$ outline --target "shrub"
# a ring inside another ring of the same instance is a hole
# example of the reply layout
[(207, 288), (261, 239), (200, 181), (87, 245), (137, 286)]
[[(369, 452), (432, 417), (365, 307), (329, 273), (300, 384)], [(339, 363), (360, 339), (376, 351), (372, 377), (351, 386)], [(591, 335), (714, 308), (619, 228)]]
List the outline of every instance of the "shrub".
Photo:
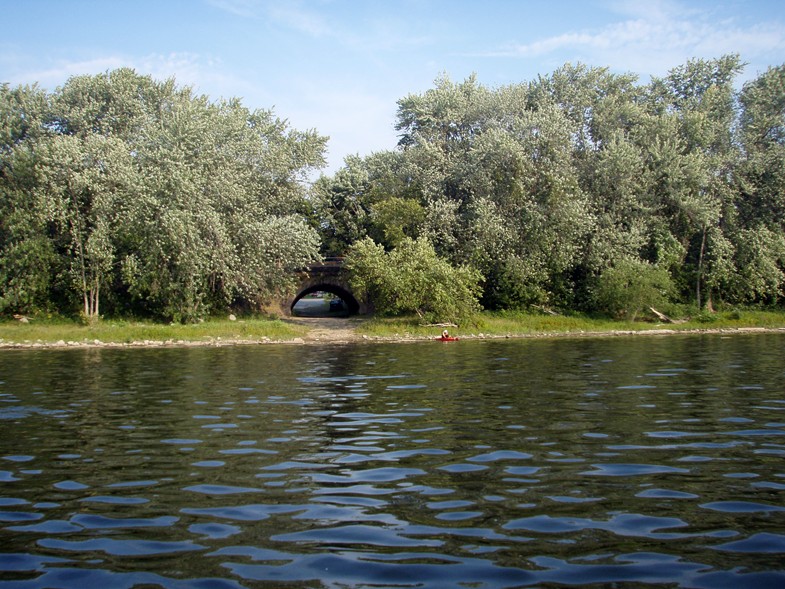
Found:
[(660, 307), (667, 304), (674, 287), (669, 273), (664, 269), (641, 260), (626, 259), (605, 270), (600, 276), (594, 290), (594, 302), (596, 310), (617, 317), (633, 321), (644, 307)]
[(406, 238), (393, 250), (385, 253), (384, 248), (367, 238), (353, 245), (346, 259), (345, 266), (350, 274), (350, 284), (357, 295), (368, 297), (379, 314), (390, 315), (415, 313), (425, 321), (465, 321), (480, 309), (478, 299), (480, 291), (479, 283), (482, 278), (478, 272), (465, 266), (453, 267), (446, 260), (439, 258), (430, 242), (426, 239), (413, 240)]

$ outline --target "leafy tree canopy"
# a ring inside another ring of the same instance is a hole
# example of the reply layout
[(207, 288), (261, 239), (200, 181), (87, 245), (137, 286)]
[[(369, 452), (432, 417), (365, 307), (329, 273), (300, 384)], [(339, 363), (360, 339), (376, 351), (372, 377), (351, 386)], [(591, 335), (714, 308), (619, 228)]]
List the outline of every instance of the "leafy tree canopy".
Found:
[(249, 111), (237, 100), (211, 101), (170, 80), (159, 82), (127, 68), (99, 75), (74, 77), (51, 95), (32, 87), (0, 90), (0, 151), (3, 155), (0, 180), (2, 224), (0, 239), (0, 310), (28, 312), (47, 305), (63, 311), (79, 308), (86, 319), (94, 319), (105, 309), (114, 313), (137, 313), (187, 321), (236, 305), (257, 309), (294, 287), (290, 270), (319, 257), (317, 232), (303, 220), (308, 210), (305, 181), (310, 171), (323, 165), (326, 139), (312, 131), (298, 132), (266, 110)]

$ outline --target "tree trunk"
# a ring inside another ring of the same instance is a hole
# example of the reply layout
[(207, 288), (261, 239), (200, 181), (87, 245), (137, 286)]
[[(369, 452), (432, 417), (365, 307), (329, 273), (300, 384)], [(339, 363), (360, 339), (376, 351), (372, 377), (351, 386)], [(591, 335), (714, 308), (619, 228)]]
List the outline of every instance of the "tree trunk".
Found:
[(701, 285), (703, 269), (703, 264), (705, 249), (707, 234), (707, 225), (704, 223), (702, 233), (701, 243), (699, 255), (696, 284), (696, 298), (697, 306), (699, 310), (702, 308), (701, 293)]
[(94, 277), (90, 288), (87, 288), (86, 281), (85, 283), (83, 295), (84, 305), (84, 314), (86, 319), (90, 322), (98, 318), (99, 312), (100, 290), (100, 282), (98, 278)]

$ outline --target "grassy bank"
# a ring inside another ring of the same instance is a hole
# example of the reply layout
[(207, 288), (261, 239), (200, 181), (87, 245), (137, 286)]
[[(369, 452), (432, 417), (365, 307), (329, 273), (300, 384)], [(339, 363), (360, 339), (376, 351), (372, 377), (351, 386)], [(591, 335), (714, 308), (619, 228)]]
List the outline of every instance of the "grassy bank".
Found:
[[(188, 325), (116, 320), (101, 321), (89, 326), (75, 321), (38, 317), (24, 323), (10, 319), (0, 321), (0, 347), (47, 345), (147, 345), (222, 344), (271, 341), (282, 342), (308, 337), (308, 327), (289, 320), (264, 318), (216, 319)], [(677, 323), (635, 322), (616, 321), (576, 314), (566, 315), (535, 314), (518, 312), (485, 312), (476, 316), (472, 322), (449, 329), (452, 335), (463, 337), (520, 337), (638, 332), (648, 330), (699, 331), (744, 329), (748, 328), (785, 329), (785, 311), (745, 310), (702, 315), (687, 321)], [(358, 336), (367, 336), (371, 339), (415, 339), (438, 336), (443, 327), (435, 325), (423, 325), (418, 317), (387, 318), (372, 317), (347, 323)], [(330, 340), (322, 336), (320, 340), (326, 343)]]
[(305, 327), (281, 320), (264, 318), (250, 318), (233, 321), (226, 319), (212, 319), (193, 324), (166, 324), (138, 321), (108, 320), (89, 325), (63, 319), (32, 318), (27, 324), (12, 319), (0, 322), (0, 345), (35, 344), (122, 344), (160, 342), (172, 344), (194, 342), (243, 341), (284, 341), (303, 336), (306, 332)]
[[(596, 318), (578, 314), (562, 315), (535, 314), (519, 312), (485, 312), (475, 317), (473, 322), (449, 328), (451, 334), (466, 337), (482, 335), (515, 337), (552, 334), (556, 335), (590, 333), (634, 332), (649, 330), (725, 330), (749, 328), (785, 329), (785, 311), (768, 311), (750, 310), (708, 314), (703, 314), (695, 318), (674, 323), (616, 321), (605, 318)], [(418, 317), (398, 317), (394, 318), (373, 318), (361, 324), (357, 331), (370, 337), (433, 337), (440, 333), (442, 327), (422, 325)]]

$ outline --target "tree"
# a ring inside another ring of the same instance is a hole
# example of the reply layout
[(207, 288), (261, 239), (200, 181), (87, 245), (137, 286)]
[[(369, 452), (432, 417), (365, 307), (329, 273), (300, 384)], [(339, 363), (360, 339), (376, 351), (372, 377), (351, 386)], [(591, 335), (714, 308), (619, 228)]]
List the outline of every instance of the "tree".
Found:
[[(610, 299), (637, 298), (632, 287), (620, 288), (622, 278), (639, 276), (644, 286), (667, 271), (681, 297), (711, 310), (714, 302), (780, 302), (784, 265), (781, 244), (785, 230), (785, 66), (773, 67), (736, 93), (732, 83), (743, 67), (737, 55), (692, 60), (643, 86), (634, 76), (571, 63), (533, 81), (488, 89), (471, 76), (459, 84), (442, 75), (430, 90), (399, 100), (396, 126), (401, 134), (397, 150), (350, 157), (333, 177), (320, 177), (307, 193), (308, 174), (322, 165), (326, 139), (314, 131), (298, 132), (267, 110), (248, 111), (237, 99), (213, 101), (169, 80), (159, 82), (128, 69), (72, 78), (51, 96), (36, 88), (0, 86), (0, 310), (54, 307), (66, 310), (77, 300), (84, 316), (95, 317), (102, 310), (140, 313), (188, 321), (234, 305), (256, 309), (291, 290), (290, 272), (318, 256), (350, 253), (359, 279), (383, 310), (455, 316), (445, 299), (452, 296), (468, 309), (475, 294), (487, 308), (550, 306), (586, 309), (611, 308)], [(438, 285), (464, 284), (471, 296)]]
[(312, 214), (323, 241), (323, 254), (330, 256), (342, 256), (354, 243), (369, 235), (390, 248), (404, 236), (416, 237), (419, 233), (424, 216), (424, 204), (409, 160), (402, 152), (380, 152), (365, 157), (351, 156), (346, 158), (344, 167), (332, 177), (320, 177), (315, 183), (311, 191)]
[[(658, 176), (664, 204), (670, 209), (670, 217), (680, 225), (673, 227), (687, 250), (689, 265), (687, 269), (692, 272), (696, 304), (700, 308), (705, 304), (712, 309), (712, 292), (710, 287), (722, 281), (727, 268), (722, 258), (727, 256), (728, 240), (716, 238), (717, 233), (733, 223), (732, 188), (732, 170), (736, 167), (739, 155), (732, 136), (733, 123), (736, 119), (733, 80), (743, 67), (738, 55), (730, 55), (714, 60), (693, 60), (671, 71), (665, 80), (654, 80), (651, 86), (651, 104), (656, 110), (665, 105), (667, 111), (659, 113), (658, 119), (669, 123), (665, 128), (677, 131), (664, 140), (657, 141), (662, 167)], [(718, 250), (710, 249), (712, 244), (718, 245)], [(720, 273), (713, 276), (712, 269)]]
[(476, 81), (476, 76), (472, 75), (460, 84), (453, 83), (445, 74), (435, 80), (434, 88), (421, 95), (410, 95), (398, 101), (398, 109), (396, 130), (402, 131), (399, 146), (404, 147), (425, 143), (430, 143), (439, 147), (448, 158), (452, 153), (459, 153), (469, 148), (477, 134), (482, 131), (488, 113), (487, 108), (488, 91)]
[(743, 108), (740, 124), (740, 136), (746, 156), (739, 167), (738, 176), (740, 197), (737, 203), (740, 213), (739, 221), (743, 226), (753, 228), (760, 224), (778, 232), (785, 231), (785, 90), (785, 65), (769, 69), (756, 79), (744, 85), (740, 97)]
[(457, 321), (466, 320), (479, 310), (478, 302), (480, 274), (466, 266), (456, 268), (437, 256), (431, 244), (425, 239), (413, 240), (406, 238), (393, 250), (385, 252), (383, 247), (366, 238), (357, 243), (350, 251), (345, 262), (353, 290), (360, 296), (367, 296), (373, 303), (378, 313), (386, 314), (415, 313), (423, 320), (436, 321)]
[(460, 84), (455, 84), (446, 78), (437, 79), (435, 88), (420, 96), (410, 96), (399, 102), (397, 129), (404, 131), (400, 145), (412, 164), (407, 170), (415, 180), (411, 184), (419, 187), (426, 214), (421, 233), (429, 238), (439, 254), (455, 265), (466, 259), (490, 281), (485, 286), (495, 292), (486, 302), (520, 299), (520, 291), (511, 279), (505, 282), (518, 294), (507, 297), (500, 291), (496, 276), (527, 268), (526, 280), (543, 280), (527, 291), (540, 293), (537, 297), (563, 302), (573, 288), (567, 277), (575, 263), (593, 222), (586, 214), (587, 204), (573, 167), (571, 122), (551, 100), (531, 106), (527, 88), (513, 87), (492, 91), (478, 85), (474, 76)]
[(236, 298), (258, 309), (277, 299), (282, 300), (294, 292), (297, 285), (295, 272), (300, 271), (310, 263), (319, 259), (320, 240), (318, 233), (299, 216), (293, 215), (284, 217), (269, 217), (261, 221), (243, 224), (238, 242), (238, 267), (242, 269), (237, 278)]
[[(428, 238), (438, 255), (455, 266), (466, 262), (484, 275), (482, 303), (490, 307), (545, 305), (590, 309), (597, 307), (596, 287), (609, 269), (634, 262), (643, 274), (668, 271), (681, 296), (711, 310), (715, 300), (741, 300), (740, 261), (762, 226), (778, 235), (785, 231), (785, 207), (781, 197), (785, 167), (782, 68), (774, 68), (737, 94), (732, 83), (743, 67), (737, 55), (692, 60), (646, 85), (638, 85), (636, 76), (611, 74), (605, 69), (569, 64), (532, 82), (491, 89), (481, 86), (473, 76), (459, 84), (441, 76), (427, 92), (400, 99), (396, 127), (402, 134), (394, 166), (388, 166), (382, 191), (368, 160), (357, 160), (352, 172), (366, 174), (355, 193), (362, 205), (355, 217), (362, 233), (385, 242), (385, 233), (373, 225), (375, 211), (395, 210), (403, 202), (419, 203), (425, 215), (413, 235)], [(767, 256), (766, 269), (778, 266), (777, 247), (758, 250)], [(767, 273), (765, 292), (771, 297), (772, 274)]]
[(70, 281), (82, 302), (82, 313), (87, 320), (93, 321), (99, 317), (102, 290), (109, 285), (115, 260), (115, 240), (121, 207), (119, 203), (125, 199), (134, 179), (131, 157), (123, 141), (100, 135), (88, 135), (85, 139), (71, 135), (57, 135), (42, 141), (37, 150), (37, 189), (51, 214), (51, 219), (56, 232), (53, 239), (61, 254), (66, 257)]
[(600, 276), (594, 289), (596, 309), (615, 317), (634, 321), (644, 307), (660, 307), (668, 302), (673, 290), (673, 284), (667, 270), (637, 259), (621, 259), (604, 271)]
[(735, 238), (734, 260), (737, 271), (730, 278), (729, 289), (736, 300), (743, 303), (775, 304), (781, 300), (785, 283), (785, 235), (762, 225), (754, 229), (742, 229)]
[[(0, 164), (3, 220), (0, 259), (1, 301), (4, 308), (27, 306), (44, 296), (63, 311), (70, 311), (55, 291), (63, 289), (66, 299), (79, 298), (84, 316), (95, 319), (108, 302), (116, 309), (187, 321), (233, 305), (257, 306), (293, 287), (284, 269), (298, 268), (317, 257), (315, 232), (303, 221), (306, 213), (305, 183), (310, 171), (322, 165), (326, 139), (314, 131), (298, 132), (266, 110), (248, 111), (237, 99), (214, 102), (168, 80), (159, 82), (126, 68), (94, 76), (76, 76), (50, 96), (41, 96), (34, 90), (0, 90), (2, 157)], [(257, 259), (269, 262), (263, 273)]]
[(3, 83), (0, 87), (0, 312), (7, 311), (29, 313), (50, 306), (50, 290), (56, 257), (47, 233), (48, 214), (43, 202), (34, 190), (36, 183), (36, 155), (33, 146), (36, 140), (46, 134), (45, 127), (50, 111), (49, 101), (45, 93), (37, 87), (24, 86), (13, 89)]
[[(292, 288), (291, 279), (279, 271), (283, 268), (303, 267), (303, 255), (314, 261), (319, 254), (313, 249), (314, 233), (306, 224), (293, 221), (306, 209), (302, 183), (304, 171), (323, 162), (324, 137), (289, 130), (287, 125), (267, 111), (249, 112), (236, 100), (211, 103), (204, 97), (194, 97), (189, 90), (170, 95), (168, 108), (162, 110), (158, 124), (146, 127), (135, 157), (147, 172), (139, 196), (133, 204), (137, 221), (129, 242), (127, 267), (135, 269), (129, 292), (163, 314), (186, 322), (235, 302), (255, 308)], [(260, 275), (259, 259), (270, 261), (269, 271)], [(302, 251), (290, 246), (302, 242)]]
[(315, 214), (319, 223), (319, 230), (323, 244), (323, 252), (329, 256), (343, 256), (353, 244), (367, 236), (369, 230), (371, 206), (369, 194), (370, 177), (365, 162), (357, 156), (347, 158), (345, 167), (341, 169), (331, 178), (321, 176), (312, 188), (312, 197), (314, 201)]
[(415, 200), (392, 196), (373, 205), (371, 212), (372, 235), (375, 240), (383, 244), (386, 248), (391, 249), (402, 243), (405, 238), (417, 239), (425, 216), (425, 212), (421, 204)]

